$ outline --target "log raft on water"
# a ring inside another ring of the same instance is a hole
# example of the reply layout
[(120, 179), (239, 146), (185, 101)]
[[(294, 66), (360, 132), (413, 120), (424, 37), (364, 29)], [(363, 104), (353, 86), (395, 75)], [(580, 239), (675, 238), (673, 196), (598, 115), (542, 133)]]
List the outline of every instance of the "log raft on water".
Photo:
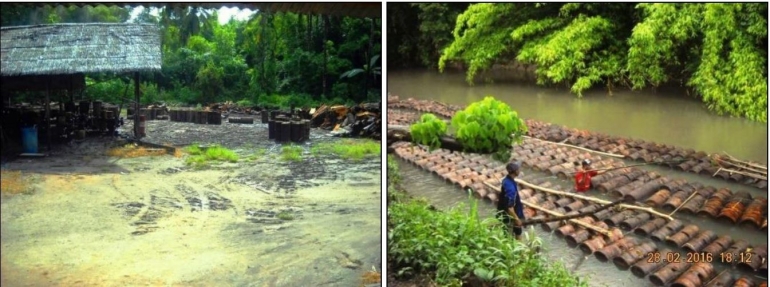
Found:
[[(595, 152), (606, 152), (623, 155), (627, 158), (668, 166), (691, 172), (705, 174), (727, 180), (737, 181), (764, 189), (767, 185), (767, 169), (766, 165), (737, 160), (733, 157), (726, 154), (709, 155), (703, 152), (696, 152), (691, 149), (685, 149), (618, 137), (612, 137), (596, 133), (567, 128), (529, 119), (524, 121), (528, 128), (527, 135), (542, 140), (557, 142), (565, 141), (573, 145), (577, 148), (588, 148)], [(409, 109), (424, 112), (431, 112), (446, 117), (450, 117), (462, 107), (452, 105), (452, 108), (432, 101), (409, 99), (401, 99), (397, 96), (389, 96), (389, 113), (398, 113), (397, 109)], [(711, 165), (713, 159), (729, 172), (718, 171), (719, 167)], [(753, 178), (742, 173), (753, 172), (758, 173), (761, 177)], [(742, 178), (735, 176), (739, 171)]]

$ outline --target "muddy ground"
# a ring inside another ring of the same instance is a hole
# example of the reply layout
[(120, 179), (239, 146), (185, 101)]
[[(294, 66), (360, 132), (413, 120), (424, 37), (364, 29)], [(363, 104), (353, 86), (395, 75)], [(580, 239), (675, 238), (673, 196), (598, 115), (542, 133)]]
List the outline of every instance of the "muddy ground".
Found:
[[(287, 163), (277, 158), (281, 146), (267, 140), (265, 124), (241, 125), (225, 123), (221, 126), (149, 121), (147, 141), (166, 144), (219, 143), (234, 149), (242, 158), (238, 163), (223, 163), (201, 170), (188, 168), (182, 159), (171, 156), (131, 158), (112, 158), (103, 154), (117, 143), (111, 138), (94, 138), (57, 147), (47, 158), (21, 159), (3, 163), (3, 171), (21, 171), (26, 192), (18, 194), (3, 193), (1, 201), (2, 286), (115, 286), (138, 285), (167, 286), (359, 286), (364, 272), (381, 267), (381, 161), (378, 157), (358, 163), (327, 156), (314, 157), (308, 153), (312, 144), (322, 141), (335, 141), (325, 131), (313, 130), (310, 143), (303, 144), (306, 153), (301, 162)], [(267, 153), (254, 160), (245, 157), (261, 146)]]

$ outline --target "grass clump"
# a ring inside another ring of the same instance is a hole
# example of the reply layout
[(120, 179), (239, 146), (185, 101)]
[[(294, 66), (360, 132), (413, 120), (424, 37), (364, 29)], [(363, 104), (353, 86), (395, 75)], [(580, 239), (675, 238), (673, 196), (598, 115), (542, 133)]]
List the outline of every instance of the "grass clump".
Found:
[(472, 198), (470, 212), (462, 205), (443, 211), (437, 211), (424, 201), (411, 199), (406, 196), (391, 196), (391, 193), (402, 193), (391, 180), (398, 181), (399, 177), (391, 177), (391, 173), (397, 170), (397, 165), (391, 163), (392, 157), (388, 163), (388, 235), (387, 246), (389, 263), (398, 275), (411, 274), (430, 274), (435, 282), (443, 286), (461, 286), (473, 277), (482, 281), (488, 286), (588, 286), (585, 282), (572, 275), (561, 263), (547, 262), (539, 252), (542, 242), (531, 232), (525, 233), (522, 241), (515, 240), (494, 217), (483, 219), (479, 218), (477, 210), (478, 201)]
[(281, 211), (275, 216), (278, 218), (285, 221), (292, 220), (295, 218), (294, 215), (287, 211)]
[(291, 144), (292, 145), (286, 145), (281, 148), (281, 158), (285, 161), (300, 161), (301, 159), (301, 155), (304, 149), (300, 146), (295, 145)]
[(187, 164), (197, 168), (207, 167), (210, 161), (237, 162), (239, 159), (238, 155), (233, 151), (223, 147), (216, 145), (206, 148), (205, 150), (200, 148), (196, 143), (185, 148), (186, 153), (192, 155), (185, 160)]
[(380, 142), (369, 140), (359, 140), (345, 139), (345, 140), (326, 143), (321, 143), (311, 148), (311, 152), (315, 155), (326, 154), (333, 154), (341, 157), (344, 159), (359, 161), (369, 156), (379, 156), (381, 153), (381, 146)]

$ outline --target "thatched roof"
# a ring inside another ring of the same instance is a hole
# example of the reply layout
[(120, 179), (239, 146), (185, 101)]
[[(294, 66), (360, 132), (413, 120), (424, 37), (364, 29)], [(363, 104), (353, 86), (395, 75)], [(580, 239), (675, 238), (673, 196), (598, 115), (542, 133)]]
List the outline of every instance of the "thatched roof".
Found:
[(134, 7), (138, 6), (149, 7), (200, 7), (208, 9), (217, 9), (223, 7), (265, 11), (280, 12), (292, 12), (300, 14), (310, 14), (314, 15), (318, 14), (334, 16), (339, 16), (381, 18), (382, 10), (382, 2), (370, 2), (348, 3), (343, 2), (329, 3), (303, 3), (289, 2), (285, 3), (267, 2), (256, 3), (252, 2), (235, 3), (217, 2), (190, 3), (180, 2), (80, 2), (70, 3), (42, 2), (32, 1), (34, 2), (15, 3), (12, 5), (22, 5), (45, 6), (60, 5), (92, 6), (105, 5), (125, 7), (126, 6)]
[(86, 24), (62, 24), (8, 27), (0, 28), (0, 76), (71, 74), (78, 73), (156, 71), (161, 69), (161, 41), (159, 28), (153, 25), (141, 24), (107, 23), (90, 23)]

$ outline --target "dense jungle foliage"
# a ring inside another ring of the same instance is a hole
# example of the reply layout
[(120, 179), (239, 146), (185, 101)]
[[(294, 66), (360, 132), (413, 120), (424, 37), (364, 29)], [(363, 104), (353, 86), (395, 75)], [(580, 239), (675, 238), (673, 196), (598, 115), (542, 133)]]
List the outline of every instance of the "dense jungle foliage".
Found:
[(762, 3), (565, 3), (419, 4), (389, 3), (388, 11), (389, 62), (392, 68), (422, 66), (443, 70), (449, 65), (460, 65), (465, 68), (468, 82), (472, 84), (486, 71), (496, 65), (520, 65), (535, 72), (539, 85), (566, 85), (576, 96), (593, 87), (606, 87), (609, 91), (618, 86), (636, 89), (666, 85), (683, 85), (716, 113), (742, 117), (761, 122), (767, 122), (767, 103), (768, 3)]
[[(169, 8), (145, 8), (137, 17), (130, 19), (133, 8), (110, 6), (62, 6), (37, 8), (3, 4), (1, 26), (9, 26), (54, 23), (119, 22), (151, 23), (161, 28), (163, 61), (162, 72), (141, 74), (142, 103), (165, 102), (172, 104), (192, 104), (233, 101), (245, 106), (259, 105), (264, 106), (313, 105), (321, 101), (340, 103), (367, 101), (379, 101), (381, 97), (380, 57), (381, 45), (381, 24), (379, 19), (340, 17), (285, 13), (255, 12), (245, 21), (231, 20), (223, 25), (219, 24), (217, 11), (193, 7), (175, 9)], [(129, 74), (89, 74), (83, 96), (89, 99), (99, 99), (117, 103), (127, 90), (131, 96), (134, 88)]]

